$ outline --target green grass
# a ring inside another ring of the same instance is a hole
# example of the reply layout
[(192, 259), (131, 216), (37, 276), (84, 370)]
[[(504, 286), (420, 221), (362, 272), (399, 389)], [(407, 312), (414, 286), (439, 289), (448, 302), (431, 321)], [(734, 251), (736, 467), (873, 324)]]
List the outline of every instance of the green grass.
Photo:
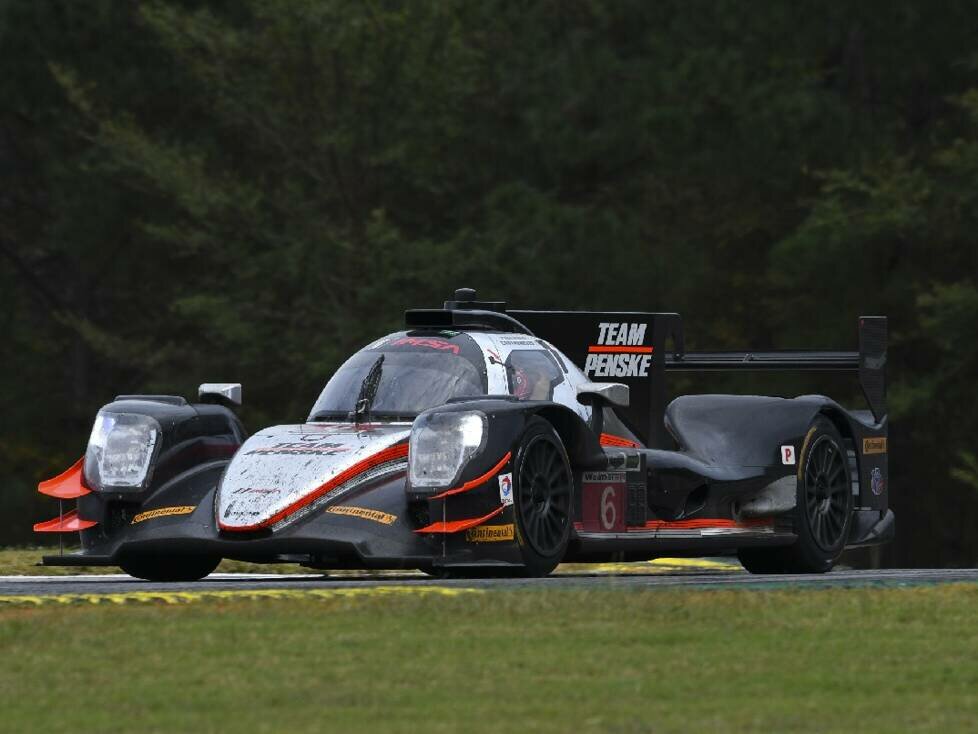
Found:
[(809, 591), (500, 591), (447, 597), (404, 594), (289, 600), (219, 600), (172, 606), (157, 604), (0, 608), (0, 731), (315, 732), (327, 731), (464, 732), (835, 732), (976, 731), (978, 722), (978, 585), (899, 589), (844, 589)]

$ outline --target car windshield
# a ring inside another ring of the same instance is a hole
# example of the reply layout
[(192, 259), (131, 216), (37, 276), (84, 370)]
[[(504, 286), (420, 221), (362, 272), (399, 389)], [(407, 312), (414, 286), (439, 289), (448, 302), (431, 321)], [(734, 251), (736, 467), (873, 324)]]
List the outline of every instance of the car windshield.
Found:
[(473, 354), (463, 354), (463, 346), (457, 340), (422, 338), (397, 335), (379, 346), (362, 350), (343, 364), (326, 385), (310, 413), (310, 420), (344, 419), (354, 410), (364, 382), (381, 355), (380, 379), (368, 413), (374, 418), (413, 419), (420, 412), (447, 402), (452, 398), (481, 396), (487, 394), (483, 368), (480, 372)]

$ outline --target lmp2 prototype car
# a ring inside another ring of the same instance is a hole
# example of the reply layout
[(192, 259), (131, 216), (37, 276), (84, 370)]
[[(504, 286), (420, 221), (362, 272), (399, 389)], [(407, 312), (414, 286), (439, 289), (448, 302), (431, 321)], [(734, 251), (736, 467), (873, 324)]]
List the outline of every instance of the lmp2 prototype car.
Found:
[[(133, 576), (155, 580), (192, 580), (208, 575), (223, 557), (257, 562), (295, 562), (311, 568), (417, 568), (436, 574), (505, 573), (545, 576), (563, 561), (639, 560), (664, 555), (736, 554), (750, 572), (826, 572), (846, 548), (882, 543), (894, 536), (894, 519), (887, 502), (887, 422), (885, 412), (886, 318), (859, 319), (859, 352), (685, 353), (681, 317), (671, 313), (507, 311), (503, 302), (478, 302), (472, 289), (462, 289), (440, 309), (406, 311), (406, 329), (371, 343), (350, 357), (329, 380), (304, 423), (261, 429), (249, 437), (231, 408), (240, 404), (240, 384), (202, 384), (199, 405), (174, 396), (122, 395), (98, 411), (85, 456), (63, 474), (40, 484), (38, 490), (78, 507), (34, 528), (40, 532), (80, 532), (81, 552), (43, 557), (49, 565), (117, 565)], [(870, 411), (847, 411), (825, 396), (791, 398), (686, 394), (665, 405), (665, 376), (670, 370), (850, 370), (858, 372)]]

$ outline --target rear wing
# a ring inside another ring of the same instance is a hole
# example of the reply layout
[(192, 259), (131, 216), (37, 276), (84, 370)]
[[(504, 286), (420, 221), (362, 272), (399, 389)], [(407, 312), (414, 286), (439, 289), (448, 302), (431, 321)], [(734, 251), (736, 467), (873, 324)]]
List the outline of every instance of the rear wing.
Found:
[(858, 327), (858, 351), (821, 351), (785, 350), (762, 352), (723, 352), (685, 353), (682, 348), (682, 337), (680, 333), (674, 352), (664, 354), (664, 366), (666, 370), (711, 371), (716, 370), (764, 370), (845, 371), (858, 372), (864, 396), (877, 422), (886, 415), (886, 390), (885, 371), (887, 352), (887, 318), (883, 316), (861, 316)]
[(594, 382), (621, 382), (630, 387), (630, 405), (618, 410), (637, 436), (648, 446), (666, 447), (671, 443), (663, 422), (666, 405), (665, 375), (666, 371), (768, 370), (845, 371), (858, 372), (863, 393), (877, 423), (886, 416), (886, 387), (887, 317), (861, 316), (858, 325), (858, 351), (779, 351), (685, 352), (682, 318), (678, 313), (507, 310), (505, 302), (477, 302), (475, 290), (461, 289), (440, 309), (415, 309), (404, 313), (408, 328), (437, 329), (481, 329), (534, 335), (556, 346)]
[(675, 313), (524, 311), (507, 310), (507, 315), (517, 320), (538, 336), (555, 345), (580, 367), (592, 380), (622, 382), (630, 386), (631, 404), (624, 412), (630, 426), (648, 446), (667, 446), (668, 440), (663, 422), (666, 398), (665, 375), (666, 371), (727, 371), (754, 370), (849, 371), (858, 373), (863, 393), (876, 421), (881, 421), (886, 414), (886, 384), (887, 318), (880, 316), (862, 316), (858, 323), (858, 351), (815, 351), (795, 350), (767, 351), (685, 352), (682, 317)]

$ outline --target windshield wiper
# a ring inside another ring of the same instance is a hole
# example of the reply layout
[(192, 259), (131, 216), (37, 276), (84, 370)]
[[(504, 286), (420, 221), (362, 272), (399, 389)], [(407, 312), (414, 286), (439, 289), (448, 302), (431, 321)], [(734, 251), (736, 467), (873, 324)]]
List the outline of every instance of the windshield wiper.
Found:
[(364, 416), (369, 420), (370, 410), (380, 384), (385, 355), (381, 354), (371, 367), (364, 379), (354, 405), (354, 410), (349, 417), (354, 423), (361, 423)]

